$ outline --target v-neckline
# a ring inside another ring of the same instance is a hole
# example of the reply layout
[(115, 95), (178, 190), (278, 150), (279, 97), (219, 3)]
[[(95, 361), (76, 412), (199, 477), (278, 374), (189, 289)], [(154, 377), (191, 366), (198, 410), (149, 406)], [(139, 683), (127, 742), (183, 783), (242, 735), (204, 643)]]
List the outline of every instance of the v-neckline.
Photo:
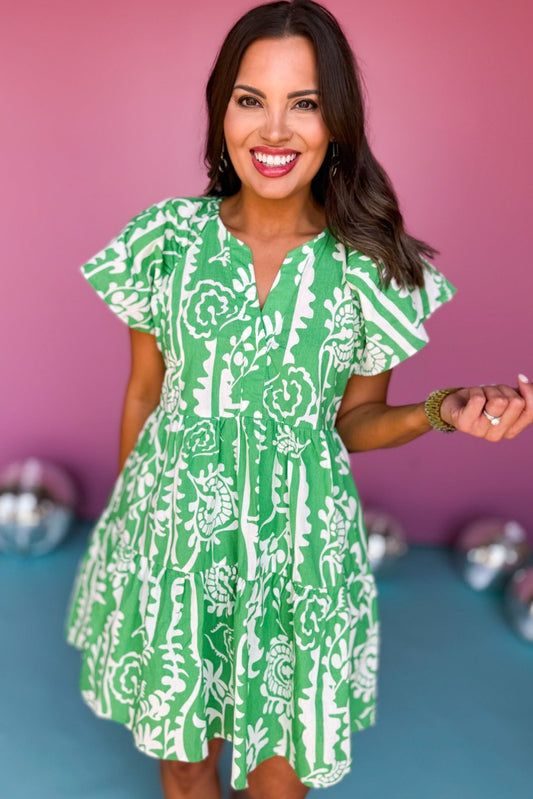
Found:
[(311, 247), (328, 234), (328, 228), (326, 227), (312, 238), (287, 252), (280, 266), (264, 302), (262, 306), (260, 306), (252, 250), (247, 244), (232, 233), (223, 222), (220, 215), (220, 206), (222, 201), (226, 197), (217, 197), (217, 210), (216, 214), (219, 226), (223, 230), (226, 240), (229, 244), (233, 243), (238, 246), (241, 251), (247, 253), (247, 258), (248, 264), (251, 274), (252, 283), (254, 288), (254, 303), (261, 317), (265, 317), (270, 300), (272, 294), (277, 288), (281, 281), (283, 268), (285, 264), (294, 262), (294, 257), (303, 251), (304, 247)]

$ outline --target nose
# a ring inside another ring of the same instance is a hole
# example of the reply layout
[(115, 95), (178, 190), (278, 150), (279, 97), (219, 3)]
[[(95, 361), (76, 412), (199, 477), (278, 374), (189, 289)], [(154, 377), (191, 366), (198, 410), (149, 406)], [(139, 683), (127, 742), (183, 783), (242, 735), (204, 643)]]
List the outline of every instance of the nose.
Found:
[(275, 144), (281, 142), (285, 142), (291, 138), (292, 132), (288, 123), (287, 115), (284, 110), (269, 109), (265, 113), (259, 133), (265, 141)]

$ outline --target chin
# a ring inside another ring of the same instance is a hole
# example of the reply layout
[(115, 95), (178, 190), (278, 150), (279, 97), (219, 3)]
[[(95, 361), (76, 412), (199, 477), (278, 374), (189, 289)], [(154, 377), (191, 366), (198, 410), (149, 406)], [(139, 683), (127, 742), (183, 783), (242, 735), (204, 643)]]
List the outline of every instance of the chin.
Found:
[[(311, 190), (311, 183), (303, 185), (283, 185), (276, 179), (265, 179), (265, 181), (258, 185), (256, 182), (244, 184), (249, 191), (264, 199), (281, 200), (297, 194)], [(265, 186), (266, 180), (268, 182)]]

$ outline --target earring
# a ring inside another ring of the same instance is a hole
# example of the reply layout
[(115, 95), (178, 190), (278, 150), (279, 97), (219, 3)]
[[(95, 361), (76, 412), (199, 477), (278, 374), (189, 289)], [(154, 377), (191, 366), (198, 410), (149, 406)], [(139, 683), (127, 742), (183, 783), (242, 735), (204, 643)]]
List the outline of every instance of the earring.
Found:
[(340, 163), (339, 150), (338, 144), (336, 140), (333, 140), (332, 145), (332, 155), (330, 165), (330, 180), (334, 177), (338, 170), (338, 167)]
[(221, 173), (228, 169), (228, 164), (227, 160), (225, 156), (225, 142), (223, 139), (220, 160), (218, 168), (218, 171)]

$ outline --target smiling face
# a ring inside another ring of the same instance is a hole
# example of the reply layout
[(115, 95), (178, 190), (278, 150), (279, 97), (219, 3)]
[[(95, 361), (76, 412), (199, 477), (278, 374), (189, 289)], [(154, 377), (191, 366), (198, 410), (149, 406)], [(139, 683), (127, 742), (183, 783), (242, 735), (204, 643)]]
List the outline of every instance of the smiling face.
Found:
[(244, 53), (224, 120), (224, 132), (228, 153), (244, 189), (264, 198), (281, 199), (301, 193), (310, 194), (312, 180), (323, 162), (331, 137), (321, 115), (316, 60), (312, 44), (304, 37), (293, 36), (280, 39), (257, 39)]

